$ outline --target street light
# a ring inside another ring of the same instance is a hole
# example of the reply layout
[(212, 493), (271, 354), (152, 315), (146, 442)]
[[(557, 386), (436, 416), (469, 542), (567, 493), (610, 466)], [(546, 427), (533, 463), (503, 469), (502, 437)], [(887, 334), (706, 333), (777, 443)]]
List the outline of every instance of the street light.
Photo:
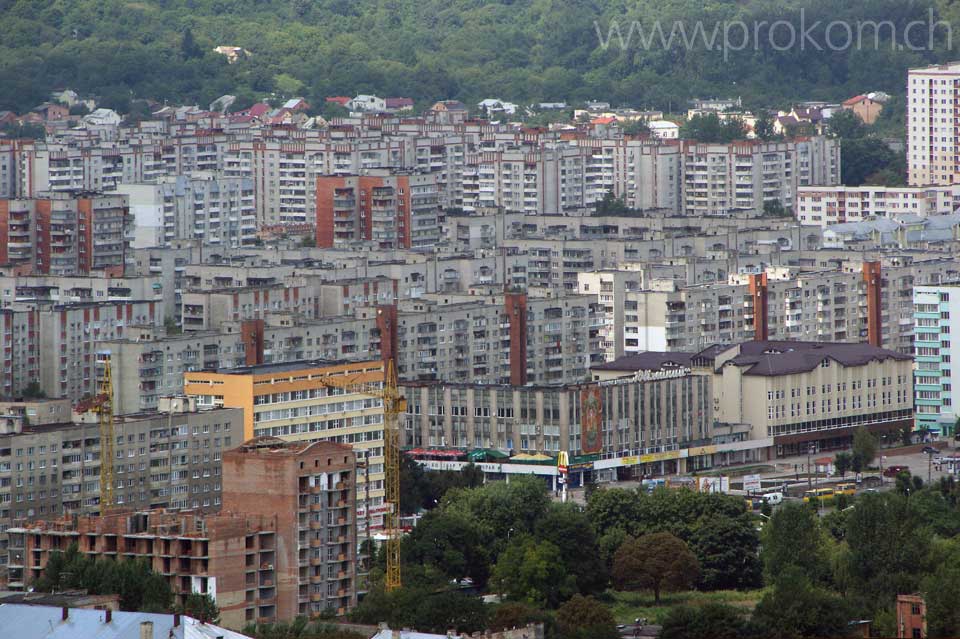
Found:
[(810, 444), (808, 448), (807, 457), (808, 488), (812, 487), (812, 479), (810, 475), (811, 471), (811, 465), (810, 463), (812, 454), (815, 454), (815, 444)]

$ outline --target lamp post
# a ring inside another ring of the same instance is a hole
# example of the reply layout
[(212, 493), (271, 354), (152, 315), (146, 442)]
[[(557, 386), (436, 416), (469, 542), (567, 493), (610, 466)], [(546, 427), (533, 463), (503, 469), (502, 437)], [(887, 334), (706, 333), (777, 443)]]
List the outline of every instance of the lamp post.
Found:
[(807, 455), (807, 468), (806, 468), (808, 476), (808, 488), (812, 487), (811, 468), (811, 455), (815, 453), (815, 448), (814, 444), (810, 444), (808, 448)]

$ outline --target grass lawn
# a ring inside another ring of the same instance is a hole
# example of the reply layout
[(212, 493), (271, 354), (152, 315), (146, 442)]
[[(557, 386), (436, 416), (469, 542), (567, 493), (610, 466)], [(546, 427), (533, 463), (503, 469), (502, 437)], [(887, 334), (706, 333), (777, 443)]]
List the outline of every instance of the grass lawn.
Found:
[(701, 605), (712, 602), (721, 603), (752, 609), (762, 597), (763, 590), (698, 592), (699, 591), (661, 593), (660, 605), (654, 603), (653, 591), (632, 592), (611, 590), (606, 592), (604, 598), (609, 605), (618, 624), (633, 623), (636, 618), (647, 618), (650, 623), (660, 623), (670, 607), (678, 605)]

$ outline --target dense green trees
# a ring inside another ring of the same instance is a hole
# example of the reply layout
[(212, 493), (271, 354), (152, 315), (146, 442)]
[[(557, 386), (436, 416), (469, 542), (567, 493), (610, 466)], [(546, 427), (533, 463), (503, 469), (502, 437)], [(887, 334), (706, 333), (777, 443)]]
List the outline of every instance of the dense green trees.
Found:
[(706, 143), (729, 142), (746, 138), (747, 129), (743, 121), (737, 118), (726, 118), (721, 120), (717, 114), (711, 113), (706, 115), (696, 115), (688, 120), (681, 128), (681, 137), (691, 139)]
[(686, 542), (697, 559), (702, 571), (699, 587), (706, 589), (757, 587), (760, 583), (760, 566), (758, 556), (759, 537), (749, 514), (744, 511), (742, 499), (723, 495), (681, 491), (658, 490), (652, 494), (615, 488), (596, 491), (590, 498), (586, 512), (596, 531), (601, 551), (610, 565), (614, 553), (627, 538), (658, 532), (670, 532)]
[(565, 559), (558, 547), (549, 541), (538, 541), (530, 537), (524, 537), (513, 541), (501, 554), (493, 571), (493, 586), (496, 591), (506, 595), (509, 599), (523, 602), (534, 606), (554, 608), (577, 592), (577, 580), (575, 575), (568, 571)]
[(411, 458), (404, 456), (401, 460), (400, 487), (400, 501), (403, 514), (412, 514), (424, 509), (429, 510), (437, 506), (448, 490), (455, 488), (468, 488), (483, 485), (483, 473), (476, 465), (468, 464), (461, 472), (449, 471), (432, 471), (424, 468)]
[(172, 590), (164, 577), (152, 571), (146, 560), (126, 561), (96, 560), (80, 553), (77, 546), (73, 543), (65, 553), (55, 552), (50, 555), (43, 574), (32, 584), (35, 590), (43, 592), (66, 589), (81, 589), (93, 594), (119, 594), (121, 611), (168, 612), (173, 602)]
[[(223, 93), (281, 94), (300, 83), (311, 102), (321, 104), (323, 96), (372, 92), (384, 95), (409, 95), (425, 101), (449, 97), (469, 102), (492, 95), (515, 101), (604, 99), (679, 112), (690, 96), (737, 95), (775, 105), (797, 99), (843, 99), (867, 89), (902, 93), (906, 68), (948, 58), (944, 29), (939, 29), (931, 52), (892, 48), (887, 29), (881, 29), (879, 46), (865, 46), (825, 52), (814, 46), (774, 47), (762, 30), (755, 45), (725, 52), (697, 44), (687, 48), (680, 37), (643, 47), (635, 33), (623, 51), (616, 39), (604, 47), (615, 21), (626, 39), (634, 19), (648, 31), (659, 20), (669, 37), (673, 21), (682, 21), (689, 31), (700, 20), (708, 31), (726, 21), (741, 20), (750, 25), (788, 19), (800, 31), (800, 10), (821, 44), (824, 40), (823, 26), (832, 21), (890, 23), (899, 35), (911, 20), (928, 21), (928, 7), (939, 17), (956, 20), (959, 9), (947, 0), (876, 0), (838, 5), (827, 0), (751, 3), (640, 0), (626, 4), (609, 1), (556, 3), (539, 0), (476, 2), (469, 0), (172, 0), (72, 0), (68, 1), (4, 0), (0, 4), (5, 34), (0, 46), (0, 109), (26, 110), (43, 101), (53, 87), (68, 86), (115, 104), (130, 96), (207, 104)], [(252, 51), (250, 58), (231, 65), (211, 49), (220, 44), (240, 46)]]
[(591, 597), (585, 597), (581, 595), (576, 595), (557, 610), (557, 623), (560, 636), (566, 639), (616, 639), (619, 635), (609, 608)]
[(701, 607), (685, 606), (677, 606), (670, 609), (662, 623), (662, 629), (658, 639), (701, 639), (709, 637), (711, 639), (738, 639), (744, 635), (745, 619), (743, 613), (732, 606), (714, 603), (709, 603)]

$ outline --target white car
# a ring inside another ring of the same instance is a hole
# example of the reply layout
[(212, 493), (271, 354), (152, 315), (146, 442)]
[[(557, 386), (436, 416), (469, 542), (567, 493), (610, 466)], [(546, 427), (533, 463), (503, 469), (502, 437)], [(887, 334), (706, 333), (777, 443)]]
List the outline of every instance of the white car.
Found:
[(771, 492), (773, 493), (768, 493), (763, 496), (764, 501), (768, 504), (772, 506), (778, 505), (782, 504), (783, 500), (783, 492)]

